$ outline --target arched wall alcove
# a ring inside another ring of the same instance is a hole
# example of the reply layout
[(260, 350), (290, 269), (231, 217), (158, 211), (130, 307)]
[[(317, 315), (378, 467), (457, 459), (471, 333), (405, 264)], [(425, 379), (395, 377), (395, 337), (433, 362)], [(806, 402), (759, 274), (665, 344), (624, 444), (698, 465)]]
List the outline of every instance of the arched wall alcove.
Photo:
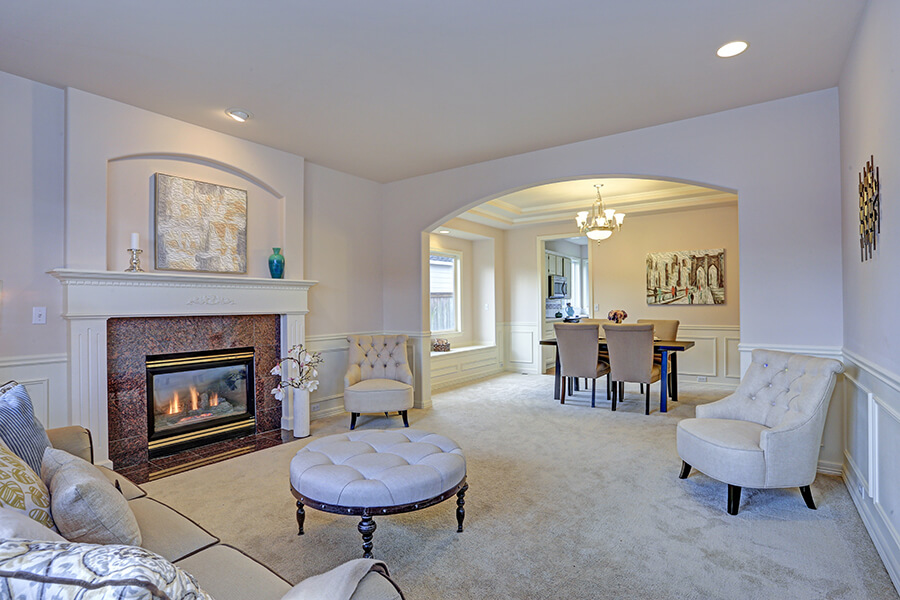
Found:
[(283, 225), (285, 214), (285, 198), (275, 187), (251, 173), (232, 165), (203, 156), (175, 153), (141, 153), (110, 159), (107, 165), (107, 232), (107, 269), (113, 271), (123, 270), (128, 267), (130, 254), (125, 249), (129, 247), (130, 233), (139, 232), (144, 250), (142, 265), (145, 271), (154, 271), (156, 173), (160, 173), (245, 190), (247, 195), (247, 276), (267, 277), (267, 259), (274, 247), (285, 248)]

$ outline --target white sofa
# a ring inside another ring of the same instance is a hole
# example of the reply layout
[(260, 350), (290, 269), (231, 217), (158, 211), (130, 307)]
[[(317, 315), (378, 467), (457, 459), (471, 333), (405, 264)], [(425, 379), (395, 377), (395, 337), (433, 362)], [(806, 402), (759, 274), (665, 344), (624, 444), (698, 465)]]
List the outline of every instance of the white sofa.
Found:
[[(161, 556), (194, 576), (202, 589), (218, 600), (274, 600), (282, 598), (291, 591), (292, 585), (267, 567), (236, 548), (220, 543), (219, 539), (177, 511), (150, 497), (138, 486), (119, 474), (103, 467), (97, 467), (106, 477), (120, 488), (135, 516), (141, 531), (142, 547)], [(363, 577), (350, 596), (351, 600), (396, 600), (404, 597), (386, 573), (373, 570)], [(74, 426), (47, 430), (52, 445), (93, 463), (90, 433), (82, 427)], [(291, 594), (288, 598), (312, 598), (316, 596)], [(332, 579), (327, 585), (335, 586)]]

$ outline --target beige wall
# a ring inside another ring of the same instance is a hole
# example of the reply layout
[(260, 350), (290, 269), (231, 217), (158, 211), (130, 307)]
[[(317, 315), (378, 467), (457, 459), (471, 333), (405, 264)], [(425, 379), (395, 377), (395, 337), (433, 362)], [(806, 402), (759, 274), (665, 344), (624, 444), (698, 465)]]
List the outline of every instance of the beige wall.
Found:
[[(625, 309), (630, 323), (639, 318), (679, 319), (682, 325), (740, 325), (738, 210), (736, 205), (722, 207), (648, 215), (629, 215), (625, 220), (622, 230), (603, 242), (589, 244), (590, 252), (593, 303), (600, 306), (594, 317), (605, 317), (611, 309)], [(700, 250), (724, 247), (726, 264), (725, 269), (726, 292), (724, 305), (684, 305), (648, 306), (646, 299), (646, 257), (648, 253), (684, 250)]]

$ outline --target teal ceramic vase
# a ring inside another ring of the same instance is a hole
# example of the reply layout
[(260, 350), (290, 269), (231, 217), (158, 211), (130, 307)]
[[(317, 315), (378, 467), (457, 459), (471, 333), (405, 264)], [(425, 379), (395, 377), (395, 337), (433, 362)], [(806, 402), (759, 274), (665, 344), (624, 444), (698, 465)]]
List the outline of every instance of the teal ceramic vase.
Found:
[(281, 248), (273, 248), (273, 254), (268, 259), (268, 265), (271, 277), (275, 279), (282, 279), (284, 276), (284, 269), (285, 261), (284, 257), (281, 253)]

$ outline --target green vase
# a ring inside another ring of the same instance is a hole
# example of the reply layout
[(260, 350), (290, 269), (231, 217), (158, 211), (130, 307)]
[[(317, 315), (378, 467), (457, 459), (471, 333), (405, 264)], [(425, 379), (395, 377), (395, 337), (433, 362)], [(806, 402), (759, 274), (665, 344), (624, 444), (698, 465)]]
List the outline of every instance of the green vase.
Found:
[(273, 254), (268, 259), (268, 265), (271, 277), (275, 279), (282, 279), (284, 276), (284, 271), (285, 259), (281, 252), (281, 248), (273, 248)]

